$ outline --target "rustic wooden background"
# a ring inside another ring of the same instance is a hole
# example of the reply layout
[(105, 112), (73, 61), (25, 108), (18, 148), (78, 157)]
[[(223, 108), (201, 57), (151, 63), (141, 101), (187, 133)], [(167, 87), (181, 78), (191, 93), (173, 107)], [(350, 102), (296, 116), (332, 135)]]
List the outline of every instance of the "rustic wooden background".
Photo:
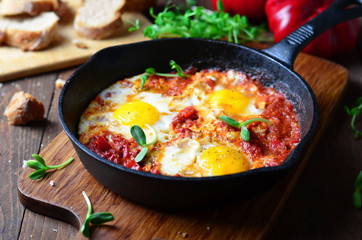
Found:
[[(362, 96), (362, 33), (356, 50), (352, 52), (330, 60), (346, 67), (349, 71), (349, 81), (344, 97), (331, 120), (326, 132), (317, 147), (302, 175), (269, 235), (268, 239), (347, 239), (362, 239), (362, 217), (361, 210), (354, 210), (351, 206), (351, 196), (353, 189), (353, 183), (357, 175), (362, 168), (362, 139), (354, 141), (349, 119), (342, 106), (352, 104), (358, 96)], [(46, 120), (40, 123), (19, 127), (9, 126), (6, 119), (1, 113), (0, 120), (1, 143), (0, 148), (0, 159), (1, 163), (0, 174), (1, 187), (0, 192), (0, 239), (73, 239), (77, 230), (69, 224), (28, 211), (20, 203), (17, 196), (17, 179), (22, 170), (23, 160), (29, 159), (31, 154), (39, 152), (52, 141), (54, 137), (60, 133), (62, 129), (59, 123), (57, 112), (57, 102), (60, 91), (54, 87), (54, 83), (57, 78), (67, 79), (74, 69), (72, 68), (14, 80), (0, 85), (0, 112), (3, 113), (13, 94), (18, 91), (29, 92), (45, 104), (46, 112)], [(199, 2), (209, 6), (209, 1), (204, 0)], [(358, 126), (362, 129), (362, 119)], [(158, 1), (162, 3), (166, 1)]]

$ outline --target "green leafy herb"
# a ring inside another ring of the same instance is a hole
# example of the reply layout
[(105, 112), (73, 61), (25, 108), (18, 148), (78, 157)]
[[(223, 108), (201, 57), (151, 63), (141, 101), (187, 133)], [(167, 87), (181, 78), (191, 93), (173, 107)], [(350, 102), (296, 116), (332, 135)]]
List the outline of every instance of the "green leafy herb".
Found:
[(245, 127), (250, 123), (258, 121), (267, 123), (268, 124), (272, 124), (272, 122), (268, 120), (261, 118), (254, 118), (247, 120), (242, 123), (240, 123), (233, 119), (223, 115), (219, 117), (221, 120), (231, 126), (236, 127), (241, 127), (241, 133), (240, 131), (241, 138), (245, 141), (250, 141), (250, 133), (248, 129)]
[[(218, 6), (219, 11), (214, 11), (208, 10), (201, 6), (194, 6), (187, 5), (185, 9), (180, 6), (174, 5), (167, 5), (164, 10), (160, 12), (156, 15), (153, 8), (150, 8), (150, 14), (153, 19), (154, 17), (154, 24), (145, 27), (143, 31), (144, 36), (152, 39), (182, 37), (226, 40), (230, 42), (241, 43), (248, 41), (261, 41), (270, 40), (263, 37), (261, 33), (266, 32), (265, 24), (257, 27), (251, 26), (245, 16), (241, 16), (237, 14), (233, 16), (225, 12), (221, 1), (219, 1)], [(132, 24), (135, 25), (128, 30), (130, 31), (141, 30), (137, 21)]]
[(133, 22), (129, 20), (126, 21), (134, 26), (132, 27), (131, 27), (127, 30), (130, 32), (138, 30), (140, 30), (140, 23), (139, 19), (137, 19)]
[(361, 195), (362, 187), (362, 172), (361, 170), (358, 176), (355, 181), (354, 185), (353, 200), (353, 207), (356, 209), (360, 209), (362, 206), (362, 193)]
[(171, 60), (170, 63), (171, 69), (174, 69), (178, 72), (174, 74), (170, 73), (160, 73), (156, 72), (155, 68), (151, 68), (151, 67), (146, 69), (145, 73), (141, 75), (141, 89), (143, 89), (145, 83), (151, 74), (154, 74), (159, 76), (168, 77), (179, 77), (177, 76), (184, 78), (190, 77), (190, 75), (184, 73), (181, 67), (173, 60)]
[(362, 106), (362, 97), (358, 97), (355, 103), (355, 106), (350, 108), (351, 107), (346, 106), (344, 107), (348, 115), (352, 116), (351, 122), (351, 126), (353, 130), (355, 133), (355, 139), (356, 139), (360, 136), (362, 136), (362, 131), (357, 130), (356, 126), (355, 128), (355, 123), (357, 118), (361, 112)]
[(59, 165), (51, 166), (46, 165), (46, 164), (43, 158), (36, 154), (32, 154), (32, 157), (36, 160), (28, 160), (27, 162), (27, 166), (29, 167), (37, 170), (29, 175), (29, 178), (33, 180), (39, 179), (45, 176), (46, 171), (50, 169), (55, 169), (63, 167), (71, 163), (74, 159), (75, 158), (71, 158), (67, 161)]
[(217, 7), (218, 11), (224, 12), (224, 8), (223, 4), (221, 0), (218, 0), (217, 3)]
[(101, 212), (92, 214), (92, 206), (90, 201), (88, 197), (84, 191), (82, 193), (85, 199), (88, 206), (88, 210), (87, 213), (86, 218), (81, 228), (81, 232), (83, 235), (84, 236), (88, 238), (90, 234), (90, 223), (94, 225), (98, 225), (114, 220), (114, 216), (111, 213), (107, 212)]
[(135, 159), (136, 162), (140, 162), (144, 158), (148, 151), (148, 147), (154, 144), (157, 140), (158, 139), (157, 134), (153, 128), (147, 124), (145, 125), (152, 131), (154, 138), (150, 143), (147, 143), (146, 135), (145, 134), (141, 127), (140, 127), (137, 125), (133, 125), (130, 130), (132, 136), (135, 140), (139, 146), (143, 147), (141, 151), (138, 154)]

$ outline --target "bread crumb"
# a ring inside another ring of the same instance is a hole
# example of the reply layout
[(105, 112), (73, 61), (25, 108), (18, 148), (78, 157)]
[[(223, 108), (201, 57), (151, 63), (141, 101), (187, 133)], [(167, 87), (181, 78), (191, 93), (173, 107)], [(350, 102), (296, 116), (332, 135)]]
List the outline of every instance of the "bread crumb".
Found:
[(179, 233), (182, 237), (187, 238), (188, 237), (188, 233), (186, 232), (184, 232), (178, 231), (178, 235)]
[(23, 164), (22, 167), (24, 170), (27, 166), (27, 161), (29, 160), (23, 160)]
[(51, 186), (54, 186), (55, 184), (53, 180), (51, 180), (50, 183)]
[(10, 124), (15, 125), (23, 125), (31, 121), (42, 120), (44, 116), (45, 110), (43, 103), (39, 101), (31, 95), (22, 91), (21, 91), (14, 94), (9, 104), (6, 108), (4, 114), (7, 118)]
[(55, 81), (55, 85), (57, 89), (62, 89), (66, 81), (62, 79), (58, 79)]
[(74, 45), (75, 44), (76, 47), (83, 49), (87, 49), (88, 47), (88, 45), (87, 45), (83, 42), (77, 39), (73, 39), (72, 41)]
[(58, 232), (58, 230), (57, 229), (53, 229), (52, 228), (53, 232)]

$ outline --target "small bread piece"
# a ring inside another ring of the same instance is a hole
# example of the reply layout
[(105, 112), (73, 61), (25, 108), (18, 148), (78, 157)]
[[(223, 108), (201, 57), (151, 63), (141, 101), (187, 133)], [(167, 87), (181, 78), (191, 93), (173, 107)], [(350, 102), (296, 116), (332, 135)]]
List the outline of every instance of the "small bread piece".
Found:
[(74, 22), (74, 28), (77, 33), (81, 36), (92, 39), (103, 39), (109, 37), (115, 33), (115, 32), (119, 31), (122, 25), (121, 14), (121, 10), (125, 4), (126, 0), (105, 0), (101, 1), (97, 0), (85, 0), (83, 6), (79, 8), (76, 14)]
[(26, 14), (29, 15), (34, 16), (38, 15), (42, 12), (55, 11), (59, 8), (59, 0), (2, 0), (0, 7), (0, 15), (7, 16), (17, 16)]
[(16, 17), (18, 18), (0, 18), (0, 32), (4, 32), (3, 40), (7, 45), (19, 47), (24, 51), (31, 50), (40, 50), (45, 48), (49, 46), (49, 44), (58, 38), (58, 23), (59, 17), (53, 12), (44, 12), (37, 16), (32, 18)]
[(8, 119), (10, 124), (15, 125), (23, 125), (31, 121), (38, 120), (42, 120), (44, 116), (45, 110), (42, 102), (38, 101), (36, 98), (29, 94), (22, 91), (14, 94), (9, 104), (6, 108), (4, 114)]

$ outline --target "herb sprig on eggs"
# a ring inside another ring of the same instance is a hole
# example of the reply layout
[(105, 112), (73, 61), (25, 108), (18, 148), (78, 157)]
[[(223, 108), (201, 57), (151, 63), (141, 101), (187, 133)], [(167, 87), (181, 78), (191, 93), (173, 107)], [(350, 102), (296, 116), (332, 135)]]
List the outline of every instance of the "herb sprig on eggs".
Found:
[(181, 67), (173, 60), (171, 60), (170, 63), (171, 69), (174, 69), (178, 72), (174, 74), (170, 73), (160, 73), (156, 72), (155, 68), (153, 68), (151, 67), (146, 69), (144, 74), (141, 75), (141, 88), (142, 90), (144, 86), (146, 81), (149, 77), (152, 74), (164, 77), (179, 77), (177, 76), (184, 78), (190, 77), (190, 75), (184, 73)]
[(146, 135), (145, 134), (141, 127), (140, 127), (137, 125), (132, 126), (130, 130), (132, 137), (134, 138), (138, 145), (139, 145), (144, 148), (138, 153), (138, 154), (135, 159), (136, 162), (140, 162), (144, 158), (148, 151), (148, 147), (156, 143), (157, 139), (158, 139), (156, 131), (150, 126), (147, 124), (145, 125), (151, 130), (154, 137), (154, 138), (151, 142), (147, 143)]
[(245, 141), (250, 141), (250, 133), (248, 129), (245, 127), (249, 124), (253, 122), (258, 122), (256, 121), (264, 122), (270, 125), (272, 122), (266, 119), (260, 118), (253, 118), (245, 121), (241, 123), (231, 118), (224, 115), (223, 115), (219, 117), (222, 121), (229, 125), (233, 127), (241, 127), (241, 133), (240, 131), (241, 138)]

